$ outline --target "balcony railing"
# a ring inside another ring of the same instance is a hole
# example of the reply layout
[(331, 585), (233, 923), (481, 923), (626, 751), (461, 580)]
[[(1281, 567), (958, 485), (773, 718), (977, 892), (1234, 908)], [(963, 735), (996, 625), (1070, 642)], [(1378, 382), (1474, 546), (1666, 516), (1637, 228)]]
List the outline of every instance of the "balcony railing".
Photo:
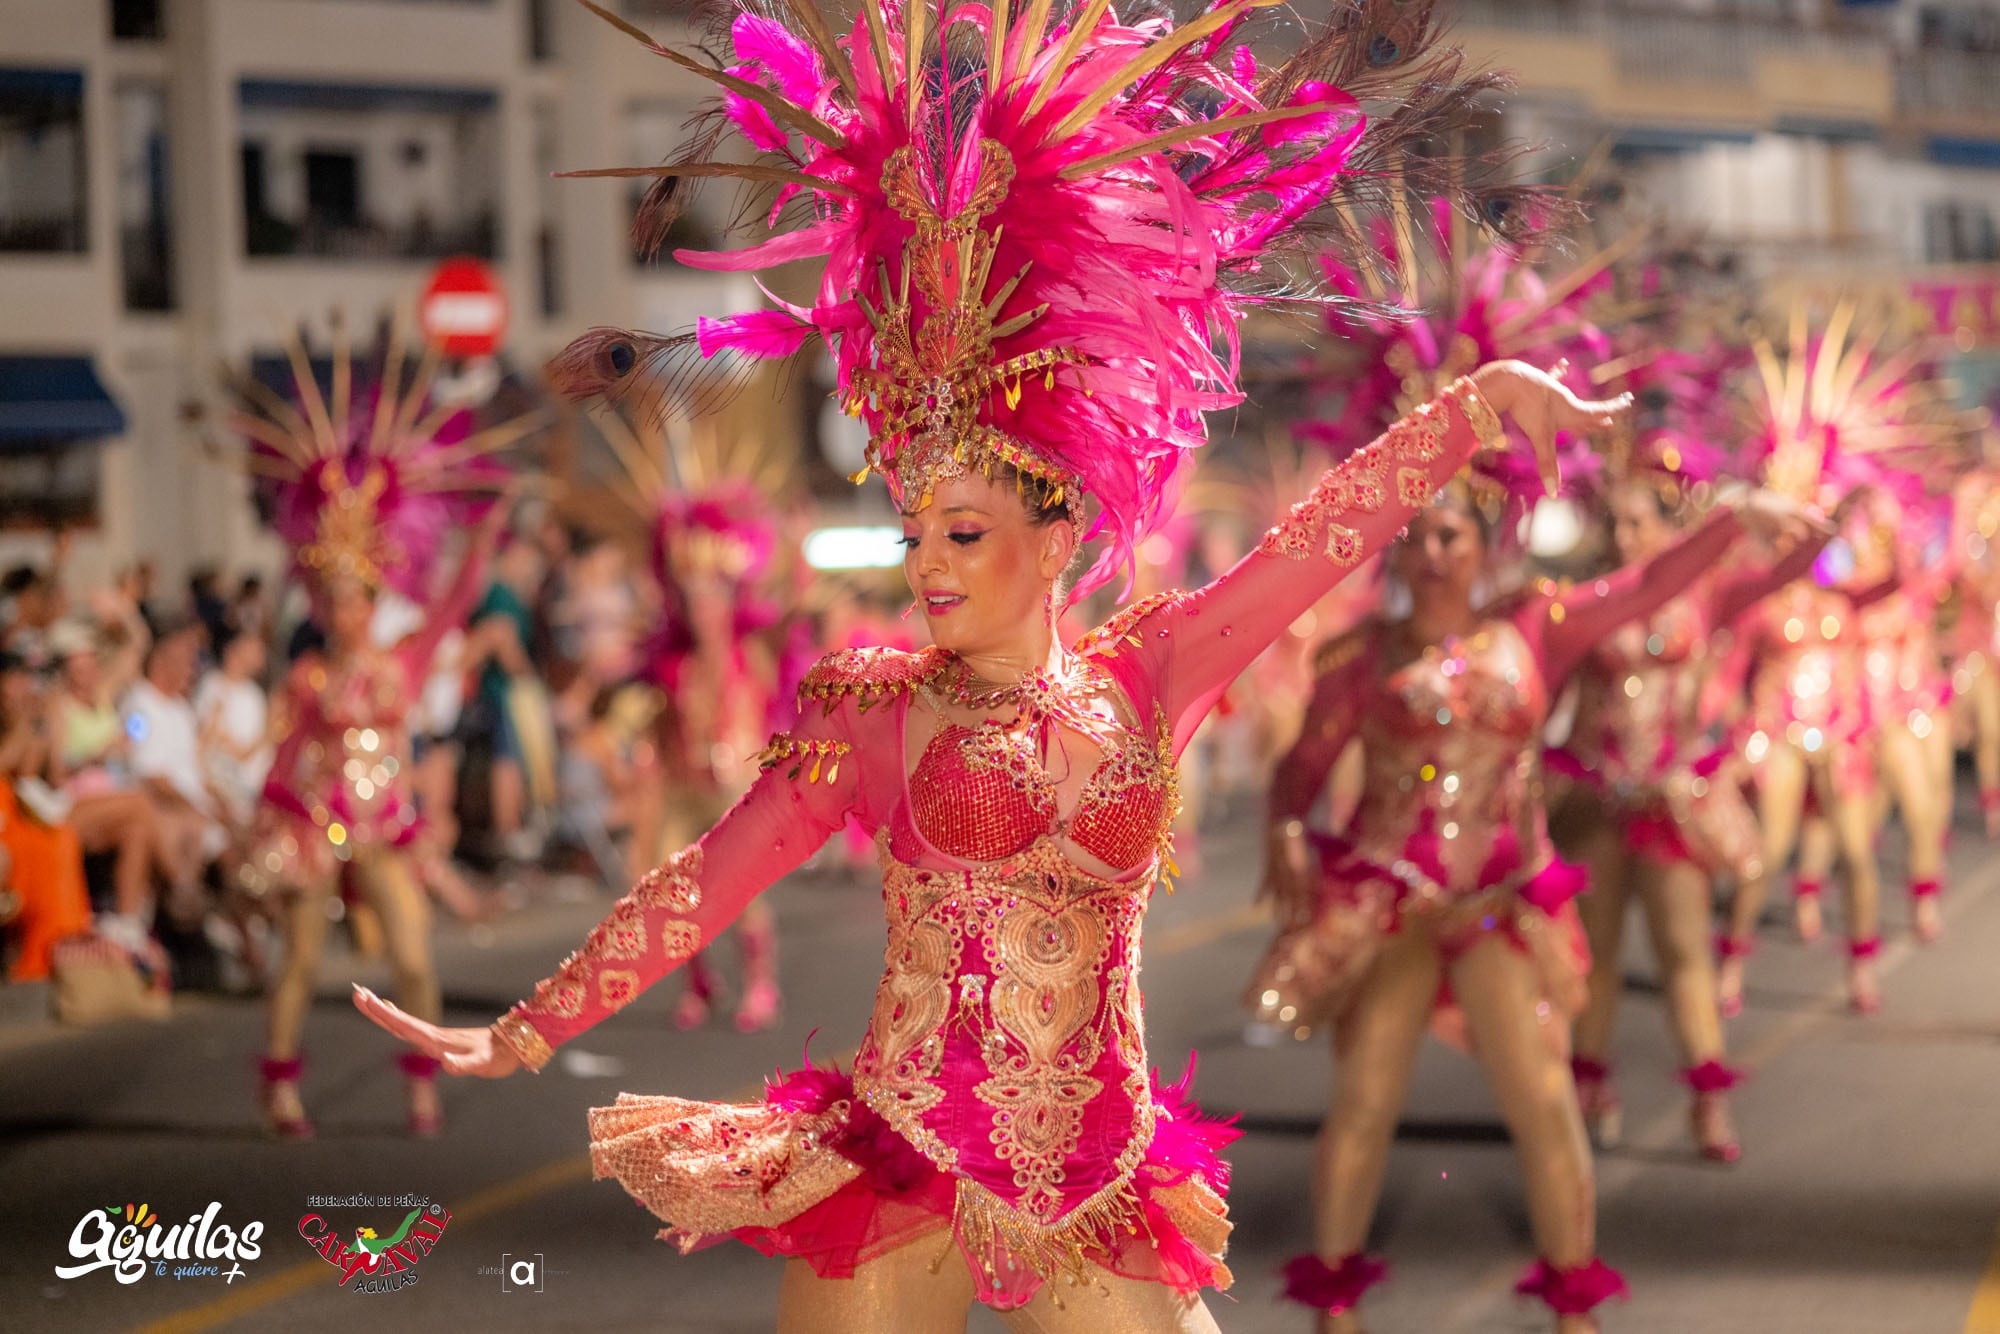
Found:
[(1898, 108), (1907, 113), (1965, 113), (2000, 117), (2000, 54), (1943, 50), (1920, 50), (1904, 54), (1897, 64), (1897, 90)]
[(1742, 11), (1699, 14), (1677, 8), (1615, 0), (1460, 0), (1452, 7), (1456, 21), (1463, 26), (1596, 39), (1610, 44), (1621, 72), (1629, 77), (1676, 81), (1739, 83), (1751, 75), (1756, 56), (1772, 54), (1846, 61), (1880, 59), (1886, 41), (1863, 28), (1809, 27), (1788, 19), (1775, 6), (1769, 14)]

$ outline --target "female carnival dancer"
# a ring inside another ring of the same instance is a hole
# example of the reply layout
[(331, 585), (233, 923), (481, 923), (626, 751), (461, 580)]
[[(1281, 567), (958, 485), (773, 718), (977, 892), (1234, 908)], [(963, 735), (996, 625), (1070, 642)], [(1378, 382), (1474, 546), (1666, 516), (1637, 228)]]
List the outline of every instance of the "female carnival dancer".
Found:
[(1989, 461), (1972, 470), (1954, 490), (1951, 561), (1955, 612), (1950, 638), (1953, 692), (1969, 701), (1979, 805), (1988, 840), (2000, 839), (2000, 469)]
[[(1539, 1258), (1518, 1289), (1550, 1306), (1560, 1331), (1594, 1330), (1593, 1308), (1625, 1286), (1595, 1255), (1591, 1168), (1570, 1077), (1566, 1021), (1582, 1007), (1587, 954), (1571, 900), (1583, 876), (1554, 857), (1543, 828), (1539, 739), (1553, 694), (1584, 653), (1621, 623), (1647, 614), (1710, 566), (1742, 531), (1727, 513), (1652, 559), (1575, 590), (1542, 589), (1492, 606), (1476, 606), (1475, 587), (1493, 573), (1492, 539), (1516, 532), (1528, 498), (1518, 472), (1497, 466), (1455, 481), (1416, 520), (1389, 562), (1412, 598), (1407, 619), (1370, 621), (1328, 647), (1298, 742), (1276, 768), (1269, 807), (1271, 876), (1284, 925), (1254, 975), (1247, 996), (1258, 1017), (1304, 1035), (1331, 1021), (1340, 1080), (1320, 1143), (1315, 1190), (1315, 1252), (1287, 1265), (1287, 1296), (1320, 1312), (1327, 1331), (1358, 1330), (1358, 1301), (1387, 1271), (1362, 1252), (1417, 1044), (1445, 983), (1484, 1066), (1523, 1161)], [(1370, 367), (1317, 435), (1338, 449), (1354, 447), (1354, 435), (1495, 349), (1546, 357), (1580, 330), (1582, 352), (1608, 350), (1589, 305), (1610, 287), (1609, 267), (1636, 237), (1604, 248), (1546, 287), (1505, 249), (1447, 252), (1450, 281), (1431, 320), (1351, 322), (1344, 331)], [(1343, 838), (1314, 844), (1305, 821), (1341, 752), (1360, 741), (1363, 785)], [(1394, 242), (1409, 291), (1417, 282), (1407, 233)], [(1747, 512), (1772, 518), (1764, 501)]]
[[(1731, 749), (1714, 741), (1705, 668), (1711, 642), (1762, 598), (1807, 573), (1833, 531), (1825, 525), (1767, 565), (1736, 568), (1701, 582), (1643, 618), (1627, 622), (1586, 653), (1576, 672), (1577, 708), (1567, 744), (1549, 759), (1573, 784), (1551, 819), (1558, 844), (1587, 867), (1591, 889), (1578, 903), (1592, 957), (1588, 1002), (1575, 1027), (1572, 1065), (1586, 1125), (1598, 1145), (1617, 1143), (1622, 1110), (1611, 1076), (1610, 1046), (1622, 983), (1622, 929), (1634, 897), (1642, 904), (1667, 995), (1671, 1028), (1682, 1062), (1679, 1079), (1692, 1092), (1691, 1125), (1700, 1153), (1712, 1161), (1735, 1162), (1742, 1154), (1727, 1113), (1726, 1096), (1741, 1074), (1727, 1065), (1710, 944), (1715, 875), (1748, 878), (1761, 873), (1761, 836), (1742, 794)], [(1691, 480), (1716, 480), (1690, 462), (1701, 453), (1665, 433), (1633, 447), (1634, 461), (1615, 471), (1606, 503), (1617, 557), (1630, 566), (1654, 558), (1672, 541)]]
[[(1610, 421), (1610, 405), (1577, 403), (1538, 371), (1505, 364), (1457, 382), (1319, 485), (1244, 561), (1209, 587), (1136, 605), (1070, 650), (1052, 628), (1090, 495), (1107, 548), (1069, 596), (1107, 580), (1162, 516), (1210, 409), (1238, 401), (1232, 366), (1212, 350), (1256, 291), (1296, 293), (1273, 247), (1323, 204), (1365, 205), (1366, 166), (1407, 127), (1455, 120), (1468, 87), (1447, 53), (1424, 53), (1423, 7), (1344, 7), (1295, 62), (1262, 78), (1245, 48), (1222, 49), (1245, 0), (1211, 7), (1186, 26), (1121, 24), (1104, 0), (1088, 0), (1045, 40), (1051, 5), (1035, 0), (1010, 19), (1008, 5), (883, 10), (870, 3), (845, 44), (825, 33), (811, 4), (792, 5), (800, 36), (754, 14), (737, 18), (734, 47), (751, 79), (709, 72), (737, 95), (734, 118), (771, 144), (809, 140), (786, 167), (683, 160), (666, 172), (760, 173), (817, 194), (816, 224), (746, 255), (682, 257), (744, 268), (831, 250), (818, 305), (705, 326), (706, 345), (790, 353), (816, 329), (834, 334), (843, 395), (870, 425), (869, 467), (883, 473), (904, 515), (905, 569), (937, 646), (918, 654), (854, 651), (825, 658), (804, 681), (801, 722), (769, 748), (770, 768), (714, 830), (646, 877), (561, 970), (491, 1029), (441, 1030), (362, 994), (361, 1009), (456, 1072), (494, 1076), (546, 1063), (552, 1048), (630, 1001), (853, 816), (878, 834), (889, 930), (885, 970), (854, 1074), (808, 1069), (747, 1106), (628, 1096), (592, 1117), (597, 1171), (618, 1177), (689, 1244), (726, 1234), (787, 1257), (778, 1321), (784, 1330), (952, 1331), (981, 1300), (1017, 1329), (1213, 1330), (1198, 1289), (1224, 1283), (1221, 1130), (1147, 1075), (1136, 979), (1142, 910), (1166, 855), (1178, 753), (1219, 692), (1286, 624), (1396, 530), (1510, 410), (1534, 440)], [(677, 351), (617, 332), (588, 337), (566, 369), (600, 385)], [(1219, 120), (1183, 95), (1199, 86), (1222, 94)], [(1363, 88), (1388, 114), (1364, 122), (1349, 96)]]
[[(246, 890), (281, 906), (286, 941), (283, 973), (272, 993), (268, 1045), (261, 1067), (265, 1112), (273, 1134), (302, 1139), (315, 1133), (301, 1100), (302, 1036), (329, 919), (329, 902), (348, 878), (380, 917), (400, 996), (414, 1012), (437, 1016), (441, 1002), (431, 954), (428, 904), (409, 851), (419, 834), (406, 723), (439, 640), (470, 613), (508, 506), (494, 502), (507, 476), (486, 457), (531, 429), (529, 418), (472, 432), (469, 414), (429, 402), (435, 354), (427, 355), (406, 388), (400, 323), (376, 385), (357, 385), (346, 339), (337, 323), (330, 394), (323, 394), (296, 338), (287, 338), (297, 400), (289, 403), (248, 377), (235, 385), (244, 400), (231, 422), (250, 442), (244, 465), (269, 482), (277, 532), (288, 545), (326, 636), (325, 648), (296, 664), (280, 704), (285, 727), (264, 790), (253, 841), (239, 875)], [(414, 599), (424, 596), (426, 573), (448, 531), (477, 517), (486, 512), (447, 591), (432, 604), (423, 627), (390, 651), (375, 646), (369, 633), (378, 593), (389, 586)], [(442, 1128), (433, 1057), (407, 1051), (401, 1055), (411, 1133), (428, 1137)]]
[[(1872, 714), (1859, 622), (1861, 613), (1898, 590), (1893, 559), (1841, 571), (1826, 562), (1766, 600), (1744, 623), (1738, 646), (1750, 663), (1750, 705), (1742, 751), (1755, 772), (1762, 841), (1761, 872), (1739, 883), (1721, 953), (1718, 982), (1724, 1014), (1740, 1011), (1746, 967), (1770, 880), (1789, 860), (1810, 795), (1827, 822), (1846, 870), (1847, 990), (1851, 1009), (1867, 1015), (1881, 1006), (1873, 962), (1878, 954), (1879, 873), (1875, 851), (1875, 755), (1868, 739), (1884, 722)], [(1803, 308), (1794, 310), (1784, 357), (1765, 339), (1756, 344), (1759, 373), (1753, 408), (1767, 486), (1801, 500), (1840, 497), (1863, 487), (1919, 493), (1925, 472), (1935, 474), (1962, 439), (1965, 423), (1943, 408), (1940, 385), (1916, 379), (1909, 351), (1883, 356), (1874, 337), (1850, 338), (1855, 308), (1843, 303), (1815, 338)], [(1802, 876), (1798, 883), (1800, 933), (1810, 938), (1819, 930), (1818, 880)]]

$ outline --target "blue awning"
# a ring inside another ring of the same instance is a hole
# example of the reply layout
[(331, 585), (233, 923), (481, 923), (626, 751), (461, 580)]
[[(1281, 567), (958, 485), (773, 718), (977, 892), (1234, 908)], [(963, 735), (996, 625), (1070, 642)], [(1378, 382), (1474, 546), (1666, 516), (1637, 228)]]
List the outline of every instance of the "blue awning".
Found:
[(55, 449), (80, 441), (121, 434), (128, 427), (125, 414), (102, 385), (89, 358), (52, 356), (0, 356), (0, 451), (18, 453)]

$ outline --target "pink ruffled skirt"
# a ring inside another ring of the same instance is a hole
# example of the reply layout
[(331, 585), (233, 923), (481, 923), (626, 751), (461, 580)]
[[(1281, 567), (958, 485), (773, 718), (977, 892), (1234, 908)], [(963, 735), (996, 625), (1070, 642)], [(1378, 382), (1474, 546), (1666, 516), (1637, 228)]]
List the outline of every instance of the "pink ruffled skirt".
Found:
[[(871, 1260), (939, 1233), (939, 1250), (954, 1244), (964, 1256), (983, 1302), (1003, 1311), (1025, 1305), (1055, 1272), (1038, 1266), (961, 1208), (959, 1179), (935, 1167), (857, 1097), (850, 1074), (810, 1065), (773, 1081), (760, 1102), (732, 1104), (622, 1093), (615, 1105), (590, 1111), (592, 1161), (597, 1179), (613, 1178), (668, 1225), (659, 1235), (687, 1252), (733, 1238), (767, 1255), (805, 1260), (823, 1278), (847, 1278)], [(1146, 1155), (1108, 1214), (1075, 1220), (1073, 1257), (1126, 1278), (1165, 1283), (1181, 1293), (1228, 1286), (1232, 1278), (1222, 1259), (1230, 1229), (1223, 1200), (1229, 1172), (1219, 1153), (1238, 1134), (1227, 1123), (1203, 1117), (1189, 1097), (1193, 1064), (1178, 1084), (1152, 1083), (1158, 1122)]]

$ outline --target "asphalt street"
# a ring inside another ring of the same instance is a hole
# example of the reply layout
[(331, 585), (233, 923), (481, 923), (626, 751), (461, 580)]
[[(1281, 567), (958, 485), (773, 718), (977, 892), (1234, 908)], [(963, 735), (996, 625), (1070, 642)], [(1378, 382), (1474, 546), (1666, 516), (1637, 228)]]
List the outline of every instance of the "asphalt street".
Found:
[[(779, 1030), (744, 1038), (722, 1023), (691, 1034), (672, 1028), (673, 979), (568, 1048), (543, 1076), (447, 1087), (448, 1135), (431, 1143), (405, 1139), (390, 1043), (350, 1009), (349, 979), (388, 989), (383, 966), (336, 951), (311, 1022), (306, 1097), (322, 1135), (310, 1143), (277, 1143), (261, 1134), (252, 1097), (262, 1011), (251, 1002), (186, 998), (166, 1024), (63, 1031), (34, 1013), (40, 992), (0, 998), (0, 1330), (296, 1331), (615, 1330), (732, 1334), (771, 1329), (779, 1266), (735, 1245), (680, 1258), (618, 1186), (588, 1179), (583, 1112), (624, 1090), (747, 1097), (764, 1075), (802, 1056), (844, 1057), (862, 1033), (880, 960), (881, 916), (870, 877), (803, 872), (775, 890), (787, 1007)], [(1734, 1054), (1755, 1072), (1735, 1103), (1747, 1157), (1733, 1169), (1696, 1160), (1642, 931), (1632, 930), (1619, 1052), (1629, 1143), (1600, 1159), (1602, 1251), (1632, 1282), (1633, 1300), (1605, 1311), (1608, 1334), (1985, 1334), (2000, 1318), (2000, 862), (1963, 817), (1953, 848), (1945, 941), (1925, 950), (1908, 942), (1902, 902), (1887, 907), (1883, 1013), (1864, 1020), (1843, 1012), (1837, 947), (1799, 945), (1774, 921), (1754, 962), (1749, 1012), (1730, 1026)], [(1304, 1334), (1305, 1318), (1276, 1302), (1278, 1265), (1307, 1245), (1305, 1184), (1331, 1063), (1322, 1044), (1247, 1045), (1236, 998), (1267, 931), (1253, 902), (1257, 855), (1249, 821), (1206, 839), (1176, 894), (1156, 897), (1147, 931), (1145, 984), (1150, 1050), (1169, 1073), (1201, 1051), (1196, 1094), (1210, 1111), (1238, 1114), (1245, 1135), (1232, 1150), (1235, 1288), (1210, 1301), (1224, 1331)], [(1437, 1045), (1424, 1053), (1390, 1170), (1376, 1241), (1394, 1272), (1368, 1308), (1376, 1334), (1546, 1330), (1546, 1316), (1510, 1293), (1531, 1252), (1517, 1169), (1475, 1064)], [(451, 1018), (485, 1023), (552, 967), (609, 904), (609, 894), (563, 883), (491, 927), (441, 926), (438, 945)], [(111, 1266), (63, 1279), (106, 1215), (144, 1204), (170, 1228), (210, 1209), (205, 1245), (234, 1230), (235, 1256), (145, 1267), (125, 1283)], [(420, 1261), (397, 1291), (357, 1292), (312, 1246), (304, 1232), (393, 1236), (415, 1208)], [(1894, 833), (1884, 841), (1889, 883), (1897, 883)]]

